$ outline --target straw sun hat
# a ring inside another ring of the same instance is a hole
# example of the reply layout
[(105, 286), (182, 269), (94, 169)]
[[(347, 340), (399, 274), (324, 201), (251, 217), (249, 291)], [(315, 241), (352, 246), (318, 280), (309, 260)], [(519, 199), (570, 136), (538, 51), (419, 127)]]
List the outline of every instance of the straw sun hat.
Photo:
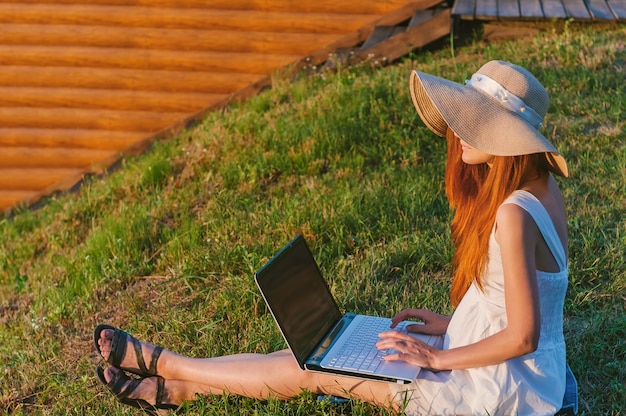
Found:
[(565, 160), (556, 149), (539, 131), (549, 103), (548, 93), (539, 81), (527, 70), (519, 66), (504, 61), (490, 61), (481, 67), (464, 85), (418, 71), (412, 71), (410, 79), (410, 89), (413, 102), (421, 118), (428, 128), (438, 135), (444, 137), (448, 126), (460, 137), (471, 146), (485, 153), (500, 156), (511, 156), (538, 153), (544, 153), (552, 171), (562, 176), (569, 176)]

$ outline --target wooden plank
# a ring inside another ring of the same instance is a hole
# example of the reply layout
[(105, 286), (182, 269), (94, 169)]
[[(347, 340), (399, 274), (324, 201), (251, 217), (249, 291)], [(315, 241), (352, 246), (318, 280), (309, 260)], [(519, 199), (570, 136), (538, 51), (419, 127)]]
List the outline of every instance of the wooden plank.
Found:
[(487, 20), (495, 18), (498, 16), (497, 4), (497, 0), (476, 0), (475, 18), (483, 20)]
[[(249, 10), (283, 12), (288, 11), (304, 13), (361, 13), (379, 15), (385, 14), (412, 2), (405, 0), (367, 0), (338, 2), (334, 0), (319, 0), (312, 2), (297, 0), (265, 0), (261, 1), (255, 0), (212, 0), (208, 2), (204, 0), (54, 0), (54, 4), (63, 4), (67, 5), (76, 4), (110, 5), (123, 6), (139, 6), (173, 8), (214, 9)], [(18, 0), (24, 4), (41, 3), (41, 0)], [(0, 3), (12, 3), (16, 0), (1, 0)]]
[(543, 12), (546, 18), (566, 18), (567, 14), (565, 9), (561, 0), (541, 0)]
[(516, 19), (520, 17), (520, 6), (518, 0), (498, 0), (498, 16), (502, 19)]
[(134, 111), (100, 110), (89, 110), (69, 108), (43, 108), (21, 107), (0, 107), (0, 125), (8, 127), (66, 128), (119, 130), (128, 131), (151, 131), (155, 132), (186, 117), (188, 113), (162, 112)]
[(416, 25), (397, 35), (365, 51), (361, 51), (354, 56), (354, 61), (365, 60), (372, 62), (377, 61), (381, 63), (393, 61), (413, 50), (443, 37), (450, 33), (451, 27), (451, 8), (441, 10), (432, 18), (419, 25)]
[(545, 17), (541, 5), (541, 0), (524, 0), (519, 2), (520, 8), (520, 18), (526, 20), (531, 20)]
[(583, 0), (567, 0), (563, 2), (563, 3), (567, 16), (577, 20), (588, 20), (592, 18)]
[(150, 137), (150, 131), (117, 131), (70, 128), (46, 128), (24, 127), (16, 128), (0, 127), (0, 147), (23, 147), (52, 148), (56, 147), (67, 148), (83, 148), (99, 150), (123, 150)]
[(442, 2), (439, 0), (421, 0), (419, 1), (410, 3), (383, 16), (376, 20), (369, 23), (358, 30), (350, 33), (324, 46), (314, 50), (306, 55), (295, 65), (290, 68), (293, 73), (305, 66), (327, 62), (329, 55), (343, 48), (351, 48), (365, 41), (377, 26), (387, 26), (399, 24), (411, 18), (414, 13), (419, 10), (423, 10), (435, 6)]
[(475, 15), (476, 3), (477, 0), (456, 0), (453, 7), (452, 11), (452, 15), (464, 19), (469, 20), (473, 20)]
[(619, 21), (625, 21), (626, 19), (626, 1), (622, 0), (606, 0), (609, 6)]
[(0, 148), (0, 154), (4, 155), (0, 161), (0, 169), (15, 168), (72, 168), (83, 169), (109, 158), (117, 154), (115, 151), (110, 151), (87, 149), (78, 149), (66, 148), (42, 149), (26, 147), (11, 147), (7, 148)]
[(24, 201), (29, 201), (35, 198), (39, 193), (35, 191), (17, 190), (19, 191), (11, 190), (0, 190), (0, 210), (4, 211), (10, 209), (8, 208), (19, 206), (20, 203)]
[(601, 20), (614, 20), (616, 17), (610, 8), (605, 0), (585, 0), (585, 3), (591, 14), (594, 19)]
[(157, 28), (125, 28), (105, 27), (95, 28), (87, 26), (69, 25), (18, 25), (8, 23), (0, 25), (2, 44), (7, 45), (77, 46), (119, 48), (160, 49), (180, 51), (201, 51), (254, 53), (269, 54), (303, 55), (338, 40), (336, 35), (330, 35), (306, 33), (290, 34), (271, 32), (247, 32), (208, 30), (167, 29)]
[(100, 89), (72, 88), (47, 88), (0, 86), (0, 107), (42, 107), (46, 108), (55, 107), (141, 111), (172, 112), (195, 112), (212, 105), (226, 98), (227, 94), (203, 94), (190, 92), (186, 93), (151, 91), (135, 91)]
[(343, 34), (356, 30), (378, 16), (369, 14), (304, 13), (282, 12), (267, 12), (256, 10), (185, 9), (144, 7), (140, 6), (109, 6), (80, 4), (76, 5), (67, 4), (63, 5), (39, 3), (25, 7), (17, 3), (0, 3), (0, 22), (19, 24), (80, 25), (88, 26), (147, 27), (174, 29), (203, 29), (245, 31), (265, 31), (286, 33)]
[(205, 72), (232, 72), (267, 74), (276, 69), (297, 61), (302, 55), (253, 53), (210, 51), (184, 51), (124, 48), (72, 46), (8, 45), (0, 45), (0, 61), (4, 65), (89, 67), (114, 68), (176, 70), (187, 70)]
[(143, 91), (187, 92), (217, 94), (228, 94), (254, 83), (261, 77), (257, 74), (244, 74), (210, 73), (186, 71), (156, 71), (95, 68), (53, 67), (0, 66), (0, 86), (30, 87), (73, 88), (112, 89)]
[(405, 27), (401, 26), (380, 26), (376, 27), (372, 33), (360, 48), (360, 50), (366, 50), (390, 38), (395, 35), (405, 31)]
[(70, 176), (80, 175), (82, 169), (61, 167), (57, 168), (44, 169), (38, 168), (4, 168), (0, 169), (0, 189), (7, 190), (41, 190), (61, 181)]

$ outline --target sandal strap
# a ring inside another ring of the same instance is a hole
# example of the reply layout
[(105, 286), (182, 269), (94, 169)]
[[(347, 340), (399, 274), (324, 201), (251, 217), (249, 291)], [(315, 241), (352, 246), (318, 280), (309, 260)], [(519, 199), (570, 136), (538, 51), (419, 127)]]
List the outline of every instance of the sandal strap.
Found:
[[(118, 377), (112, 379), (107, 385), (107, 387), (114, 395), (117, 399), (121, 401), (126, 399), (139, 385), (143, 379), (133, 379), (125, 377)], [(127, 382), (129, 382), (125, 389), (124, 387)]]
[(150, 375), (144, 361), (142, 348), (141, 347), (141, 343), (135, 338), (131, 336), (131, 341), (132, 341), (139, 369), (142, 374)]
[(149, 368), (146, 365), (143, 356), (143, 352), (141, 344), (137, 339), (130, 335), (132, 341), (135, 352), (136, 358), (140, 371), (140, 375), (145, 376), (152, 376), (157, 375), (157, 362), (164, 347), (157, 346), (156, 345), (152, 353)]
[(107, 361), (110, 364), (116, 367), (119, 367), (126, 353), (127, 346), (126, 339), (127, 334), (126, 332), (116, 328), (111, 342), (111, 352)]
[(165, 380), (163, 377), (157, 376), (157, 389), (156, 400), (155, 405), (157, 408), (162, 406), (162, 401), (164, 392), (164, 388)]

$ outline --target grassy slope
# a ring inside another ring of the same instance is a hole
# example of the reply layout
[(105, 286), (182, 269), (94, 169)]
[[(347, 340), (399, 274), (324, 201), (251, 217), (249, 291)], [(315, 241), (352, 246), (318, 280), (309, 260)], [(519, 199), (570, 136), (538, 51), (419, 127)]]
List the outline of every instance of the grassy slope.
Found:
[[(0, 408), (15, 414), (137, 414), (119, 405), (98, 385), (92, 369), (99, 362), (92, 349), (91, 332), (94, 324), (111, 321), (146, 339), (191, 355), (208, 356), (245, 351), (267, 352), (285, 346), (252, 282), (252, 273), (298, 231), (307, 237), (342, 307), (375, 314), (392, 314), (404, 306), (419, 305), (449, 313), (446, 296), (451, 252), (448, 237), (449, 214), (441, 184), (446, 147), (421, 124), (407, 96), (408, 72), (414, 67), (462, 82), (484, 62), (493, 58), (513, 61), (530, 68), (547, 87), (553, 99), (544, 131), (567, 157), (573, 177), (560, 181), (569, 206), (571, 277), (564, 315), (569, 361), (580, 382), (582, 414), (620, 414), (626, 401), (626, 269), (625, 265), (626, 149), (626, 73), (625, 26), (596, 29), (571, 27), (562, 32), (546, 27), (534, 38), (488, 45), (479, 42), (456, 49), (421, 54), (396, 65), (376, 70), (360, 68), (289, 83), (277, 80), (275, 88), (242, 105), (209, 116), (202, 124), (165, 143), (157, 143), (152, 151), (140, 158), (125, 160), (118, 170), (104, 178), (88, 180), (77, 194), (52, 198), (36, 211), (23, 211), (0, 224)], [(335, 408), (306, 393), (293, 401), (262, 403), (235, 397), (201, 399), (189, 407), (191, 414), (380, 414), (378, 410), (356, 402)]]

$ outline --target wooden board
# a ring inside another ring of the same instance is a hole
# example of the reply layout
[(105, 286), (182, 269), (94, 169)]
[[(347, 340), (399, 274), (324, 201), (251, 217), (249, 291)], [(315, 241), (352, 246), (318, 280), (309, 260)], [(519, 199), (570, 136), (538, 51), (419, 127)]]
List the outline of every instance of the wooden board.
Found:
[(517, 0), (498, 0), (498, 14), (499, 18), (506, 19), (511, 19), (515, 18), (516, 19), (520, 17), (520, 5)]
[(533, 20), (544, 17), (544, 16), (540, 0), (525, 0), (520, 2), (520, 10), (522, 19)]
[(456, 0), (452, 12), (453, 17), (458, 19), (503, 20), (519, 19), (524, 20), (564, 19), (571, 18), (577, 21), (604, 20), (616, 20), (621, 21), (626, 20), (626, 0)]
[(498, 7), (497, 0), (481, 0), (476, 3), (475, 14), (475, 19), (486, 19), (490, 16), (498, 16)]
[(606, 0), (607, 3), (619, 21), (626, 21), (626, 1), (622, 0)]
[(563, 5), (565, 9), (567, 16), (576, 19), (584, 20), (591, 19), (591, 16), (584, 2), (578, 1), (563, 1)]

